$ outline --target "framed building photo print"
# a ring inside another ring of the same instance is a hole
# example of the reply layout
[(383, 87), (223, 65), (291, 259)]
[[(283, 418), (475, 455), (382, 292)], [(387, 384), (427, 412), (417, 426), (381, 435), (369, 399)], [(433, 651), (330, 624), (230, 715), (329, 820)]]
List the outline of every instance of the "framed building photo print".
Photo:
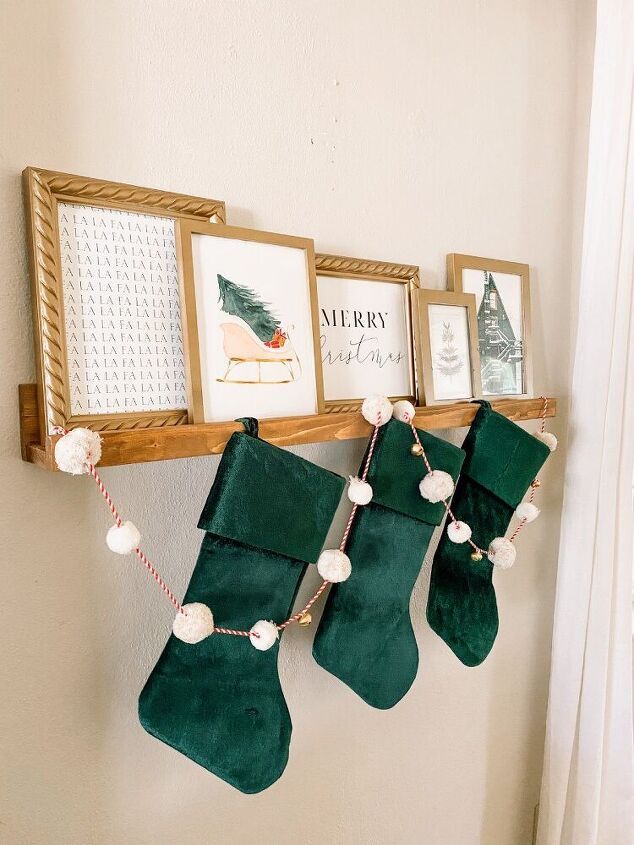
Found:
[(450, 253), (447, 259), (449, 290), (474, 294), (476, 298), (479, 349), (481, 370), (482, 394), (484, 398), (532, 398), (532, 358), (530, 324), (530, 295), (529, 268), (527, 264)]
[(416, 391), (411, 312), (411, 293), (419, 284), (419, 267), (330, 255), (318, 254), (316, 258), (317, 283), (319, 306), (319, 337), (326, 411), (341, 412), (357, 409), (365, 397), (375, 392), (388, 396), (393, 400), (406, 398), (416, 404)]
[(426, 405), (465, 401), (480, 397), (481, 393), (475, 296), (471, 294), (462, 294), (446, 291), (420, 289), (414, 292), (414, 308), (416, 332), (417, 367), (420, 388)]
[(31, 259), (32, 292), (41, 438), (53, 434), (56, 427), (69, 428), (80, 425), (97, 431), (181, 424), (187, 421), (186, 367), (175, 242), (175, 225), (177, 220), (224, 220), (224, 202), (27, 167), (23, 174)]
[(318, 319), (313, 240), (216, 224), (198, 223), (190, 220), (179, 223), (178, 238), (183, 294), (186, 310), (186, 342), (189, 366), (190, 404), (193, 422), (229, 421), (242, 416), (265, 418), (316, 414), (323, 410), (322, 374), (319, 350)]

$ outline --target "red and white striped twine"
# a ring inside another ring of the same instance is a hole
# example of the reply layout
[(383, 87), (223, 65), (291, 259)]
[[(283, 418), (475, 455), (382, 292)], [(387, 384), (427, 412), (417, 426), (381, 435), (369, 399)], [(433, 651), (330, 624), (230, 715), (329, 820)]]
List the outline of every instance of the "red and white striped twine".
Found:
[[(187, 615), (187, 611), (174, 595), (164, 580), (141, 549), (137, 547), (134, 552), (178, 612)], [(94, 465), (88, 462), (88, 469), (111, 512), (117, 528), (123, 524), (120, 514)], [(283, 622), (275, 625), (280, 632), (304, 616), (323, 594), (331, 582), (325, 579), (303, 608)], [(366, 481), (374, 452), (380, 424), (375, 424), (362, 473), (361, 480)], [(341, 552), (345, 550), (351, 529), (359, 506), (355, 502), (351, 509), (339, 548)], [(214, 633), (243, 637), (254, 637), (259, 638), (259, 634), (246, 630), (232, 629), (219, 626), (214, 626)], [(415, 441), (421, 449), (421, 456), (429, 473), (433, 471), (412, 420), (408, 420)], [(543, 397), (540, 431), (544, 432), (548, 402), (547, 398)], [(523, 518), (509, 539), (512, 543), (526, 522)], [(442, 501), (447, 513), (454, 524), (458, 521), (446, 501)], [(470, 538), (469, 543), (476, 553), (485, 554)], [(57, 426), (54, 432), (65, 436), (69, 430)], [(532, 485), (528, 502), (532, 502), (537, 485)]]
[[(284, 622), (277, 625), (278, 630), (283, 630), (294, 622), (299, 621), (310, 609), (323, 593), (331, 582), (324, 580), (321, 584), (316, 592), (302, 609)], [(361, 480), (366, 481), (374, 451), (380, 425), (377, 423), (375, 426), (366, 458), (362, 475)], [(347, 544), (348, 537), (356, 515), (358, 506), (355, 502), (352, 507), (339, 547), (339, 551), (344, 551)]]
[[(134, 548), (134, 553), (150, 573), (161, 589), (179, 613), (187, 615), (183, 607), (178, 601), (168, 586), (142, 550), (139, 548)], [(110, 510), (117, 527), (121, 527), (123, 523), (118, 510), (115, 505), (96, 468), (92, 463), (88, 462), (87, 464), (89, 471), (108, 506)], [(57, 426), (54, 432), (64, 435), (68, 434), (68, 430)]]
[[(433, 471), (414, 425), (413, 420), (409, 419), (408, 422), (412, 431), (414, 439), (420, 448), (422, 457), (428, 472), (433, 472)], [(543, 403), (540, 418), (540, 433), (544, 434), (548, 402), (548, 397), (541, 397)], [(522, 518), (512, 534), (509, 538), (509, 542), (513, 542), (527, 522), (526, 518)], [(450, 520), (455, 524), (459, 524), (460, 520), (456, 517), (445, 499), (442, 503)], [(467, 542), (472, 548), (474, 552), (483, 555), (488, 554), (485, 550), (481, 548), (470, 538)], [(528, 502), (532, 503), (538, 485), (532, 482)]]
[[(141, 549), (136, 547), (134, 553), (143, 564), (179, 613), (187, 615), (187, 611), (178, 601), (164, 580)], [(110, 510), (117, 527), (121, 527), (123, 521), (115, 505), (96, 468), (92, 463), (88, 462), (88, 469)], [(279, 630), (283, 630), (294, 622), (298, 622), (310, 609), (325, 591), (331, 582), (324, 580), (315, 593), (301, 610), (283, 622), (275, 625)], [(220, 626), (214, 626), (214, 633), (244, 637), (260, 637), (258, 633), (245, 630), (227, 628)], [(379, 428), (378, 423), (374, 429), (363, 471), (362, 480), (366, 480), (375, 446)], [(358, 506), (354, 503), (349, 517), (340, 546), (341, 552), (345, 548)], [(54, 432), (65, 436), (69, 433), (67, 429), (58, 426)]]

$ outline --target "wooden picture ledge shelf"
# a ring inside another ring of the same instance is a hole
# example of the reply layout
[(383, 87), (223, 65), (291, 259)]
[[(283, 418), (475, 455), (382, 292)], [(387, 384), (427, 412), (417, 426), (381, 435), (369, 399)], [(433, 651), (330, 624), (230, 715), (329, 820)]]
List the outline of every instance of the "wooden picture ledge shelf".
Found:
[[(214, 423), (102, 432), (102, 456), (99, 466), (112, 466), (198, 456), (221, 453), (231, 434), (242, 429), (240, 424), (233, 422)], [(367, 437), (372, 428), (359, 414), (353, 412), (269, 419), (260, 421), (260, 437), (279, 446), (335, 441)], [(47, 437), (45, 443), (40, 443), (38, 402), (36, 384), (19, 385), (20, 422), (22, 454), (24, 460), (50, 470), (56, 470), (53, 453), (58, 436)], [(478, 406), (469, 402), (416, 408), (415, 426), (425, 430), (445, 429), (470, 425)], [(491, 402), (494, 409), (515, 422), (536, 419), (541, 415), (543, 402), (540, 398), (498, 400)], [(547, 416), (556, 416), (556, 399), (549, 398)]]

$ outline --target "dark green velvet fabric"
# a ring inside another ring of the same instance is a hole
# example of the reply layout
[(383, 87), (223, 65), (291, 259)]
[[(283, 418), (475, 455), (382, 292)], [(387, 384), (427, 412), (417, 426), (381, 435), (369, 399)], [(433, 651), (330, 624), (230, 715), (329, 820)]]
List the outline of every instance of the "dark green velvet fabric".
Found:
[[(452, 502), (452, 509), (457, 519), (466, 522), (472, 529), (474, 541), (484, 548), (497, 536), (505, 536), (514, 511), (550, 453), (548, 448), (534, 437), (483, 403), (462, 446), (467, 456)], [(452, 543), (444, 532), (433, 560), (426, 618), (432, 628), (467, 666), (478, 666), (490, 652), (498, 632), (498, 610), (492, 579), (493, 566), (485, 556), (480, 562), (472, 562), (470, 545)]]
[[(410, 450), (413, 440), (410, 427), (393, 419), (380, 429), (368, 478), (373, 488), (373, 501), (368, 505), (358, 509), (346, 550), (352, 562), (352, 574), (346, 582), (332, 585), (313, 647), (313, 655), (318, 663), (345, 683), (370, 705), (382, 709), (391, 708), (406, 694), (416, 675), (418, 664), (418, 651), (409, 613), (411, 594), (433, 531), (444, 515), (444, 507), (426, 502), (420, 495), (418, 486), (426, 471), (422, 458), (412, 456)], [(419, 430), (419, 436), (432, 466), (446, 470), (456, 479), (464, 457), (461, 449)]]
[(262, 440), (240, 432), (233, 434), (226, 446), (216, 480), (210, 492), (198, 525), (203, 530), (250, 545), (310, 563), (317, 560), (342, 491), (343, 478)]
[(527, 489), (538, 473), (550, 453), (548, 447), (532, 435), (507, 418), (491, 409), (489, 403), (484, 402), (478, 411), (462, 447), (466, 455), (461, 475), (470, 477), (514, 509), (524, 497)]
[[(419, 484), (427, 471), (422, 458), (412, 456), (410, 451), (414, 441), (410, 426), (393, 419), (379, 429), (373, 457), (367, 478), (373, 489), (373, 504), (380, 504), (407, 516), (435, 525), (439, 525), (446, 514), (442, 502), (433, 504), (420, 495)], [(455, 480), (458, 476), (465, 458), (462, 450), (426, 432), (418, 430), (420, 440), (427, 454), (431, 466), (448, 472)]]
[[(308, 559), (317, 558), (343, 490), (344, 479), (264, 442), (240, 433), (233, 435), (222, 460), (199, 524), (214, 527), (215, 533), (206, 532), (184, 601), (205, 603), (212, 609), (217, 626), (247, 630), (259, 619), (282, 621), (289, 616)], [(139, 698), (139, 719), (147, 731), (246, 794), (262, 791), (278, 779), (286, 766), (292, 725), (277, 673), (278, 643), (267, 651), (257, 651), (246, 638), (214, 634), (196, 645), (186, 644), (171, 635)], [(259, 547), (254, 523), (261, 530), (263, 544), (296, 550), (296, 557)], [(219, 528), (240, 538), (218, 535)], [(293, 520), (301, 524), (306, 516), (304, 528), (290, 526)], [(287, 478), (283, 497), (280, 479)], [(301, 530), (306, 532), (306, 543), (301, 544)], [(287, 530), (290, 537), (277, 536)]]

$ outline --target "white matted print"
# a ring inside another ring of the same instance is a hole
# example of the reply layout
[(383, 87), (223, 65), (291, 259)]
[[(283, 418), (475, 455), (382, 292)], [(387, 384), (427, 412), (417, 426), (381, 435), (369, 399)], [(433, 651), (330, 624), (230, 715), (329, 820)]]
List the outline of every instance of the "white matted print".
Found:
[(462, 291), (476, 295), (477, 322), (483, 396), (521, 395), (528, 391), (524, 382), (524, 335), (522, 301), (522, 279), (520, 275), (465, 267), (462, 271)]
[(179, 285), (175, 249), (175, 219), (109, 208), (58, 202), (58, 216), (64, 321), (71, 416), (178, 410), (187, 408), (186, 378)]
[(413, 352), (408, 284), (377, 279), (352, 278), (317, 274), (319, 310), (320, 345), (324, 384), (324, 395), (326, 402), (347, 401), (361, 399), (370, 394), (379, 394), (391, 397), (413, 397), (415, 393), (413, 374)]
[(319, 408), (315, 360), (315, 338), (312, 319), (311, 290), (306, 249), (297, 247), (231, 237), (213, 236), (193, 232), (191, 236), (192, 263), (196, 305), (203, 414), (205, 422), (229, 420), (244, 416), (267, 418), (318, 413)]
[(468, 311), (466, 307), (456, 305), (428, 304), (429, 334), (433, 383), (433, 398), (438, 401), (470, 399), (474, 396), (470, 350)]

